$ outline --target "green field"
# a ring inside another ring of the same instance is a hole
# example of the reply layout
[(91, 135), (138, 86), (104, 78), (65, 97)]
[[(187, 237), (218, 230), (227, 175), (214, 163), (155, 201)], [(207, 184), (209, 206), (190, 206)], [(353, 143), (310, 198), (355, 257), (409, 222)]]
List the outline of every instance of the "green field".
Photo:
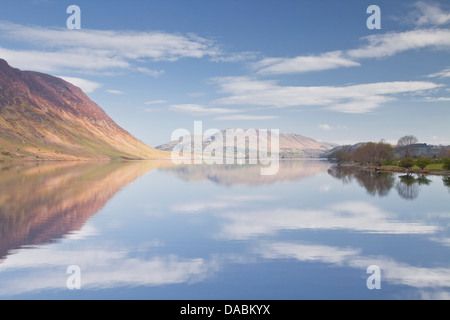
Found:
[[(443, 169), (443, 163), (439, 163), (437, 164), (431, 164), (427, 166), (424, 170), (435, 171), (447, 171)], [(404, 169), (397, 165), (390, 165), (388, 166), (382, 166), (383, 169)], [(417, 166), (415, 166), (411, 169), (414, 170), (422, 170)]]

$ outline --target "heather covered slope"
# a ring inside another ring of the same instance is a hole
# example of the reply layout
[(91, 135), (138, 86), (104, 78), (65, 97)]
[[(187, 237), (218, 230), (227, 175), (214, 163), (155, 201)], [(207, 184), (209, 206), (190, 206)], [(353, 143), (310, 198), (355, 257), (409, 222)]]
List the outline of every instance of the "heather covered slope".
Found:
[(23, 71), (10, 67), (6, 61), (0, 59), (0, 160), (50, 160), (121, 159), (163, 159), (168, 158), (167, 154), (149, 147), (134, 137), (128, 132), (115, 123), (110, 117), (79, 88), (59, 78), (36, 72)]

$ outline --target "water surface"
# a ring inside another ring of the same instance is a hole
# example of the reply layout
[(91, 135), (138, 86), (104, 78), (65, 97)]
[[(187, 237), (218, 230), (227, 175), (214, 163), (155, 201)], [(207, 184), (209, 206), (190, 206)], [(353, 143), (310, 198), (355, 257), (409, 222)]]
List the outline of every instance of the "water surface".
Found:
[[(261, 176), (259, 166), (175, 166), (168, 162), (56, 163), (6, 165), (0, 166), (0, 299), (288, 299), (450, 299), (450, 238), (449, 233), (450, 209), (450, 181), (444, 177), (377, 173), (334, 168), (328, 161), (303, 161), (282, 161), (277, 176)], [(366, 283), (368, 277), (367, 266), (378, 265), (381, 271), (381, 290), (368, 290)], [(67, 289), (67, 268), (73, 265), (79, 266), (81, 273), (81, 290)]]

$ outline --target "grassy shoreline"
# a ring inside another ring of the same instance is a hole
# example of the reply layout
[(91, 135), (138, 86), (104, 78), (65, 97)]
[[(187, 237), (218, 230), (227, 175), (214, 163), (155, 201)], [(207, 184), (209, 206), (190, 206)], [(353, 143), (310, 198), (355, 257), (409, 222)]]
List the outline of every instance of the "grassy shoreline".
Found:
[(351, 167), (368, 170), (373, 171), (381, 172), (402, 173), (409, 174), (432, 175), (450, 176), (450, 171), (443, 169), (443, 164), (432, 164), (428, 166), (423, 170), (416, 166), (410, 169), (406, 169), (399, 166), (394, 165), (386, 166), (375, 166), (355, 164), (354, 163), (350, 164), (349, 163), (345, 164), (340, 164), (337, 166), (347, 167)]

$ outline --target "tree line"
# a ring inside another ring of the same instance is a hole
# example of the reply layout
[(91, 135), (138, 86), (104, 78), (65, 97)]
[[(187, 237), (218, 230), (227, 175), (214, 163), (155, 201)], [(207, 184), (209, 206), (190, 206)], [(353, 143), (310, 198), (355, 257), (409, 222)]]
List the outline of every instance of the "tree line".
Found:
[(406, 169), (411, 169), (417, 165), (422, 171), (429, 165), (433, 163), (442, 163), (445, 170), (450, 170), (450, 149), (448, 149), (441, 159), (431, 159), (422, 156), (418, 157), (414, 155), (414, 146), (418, 143), (418, 139), (412, 135), (408, 135), (399, 139), (395, 147), (383, 141), (376, 143), (372, 142), (350, 146), (344, 146), (336, 150), (329, 154), (328, 160), (335, 161), (339, 164), (350, 163), (355, 163), (365, 165), (382, 166), (397, 165)]

